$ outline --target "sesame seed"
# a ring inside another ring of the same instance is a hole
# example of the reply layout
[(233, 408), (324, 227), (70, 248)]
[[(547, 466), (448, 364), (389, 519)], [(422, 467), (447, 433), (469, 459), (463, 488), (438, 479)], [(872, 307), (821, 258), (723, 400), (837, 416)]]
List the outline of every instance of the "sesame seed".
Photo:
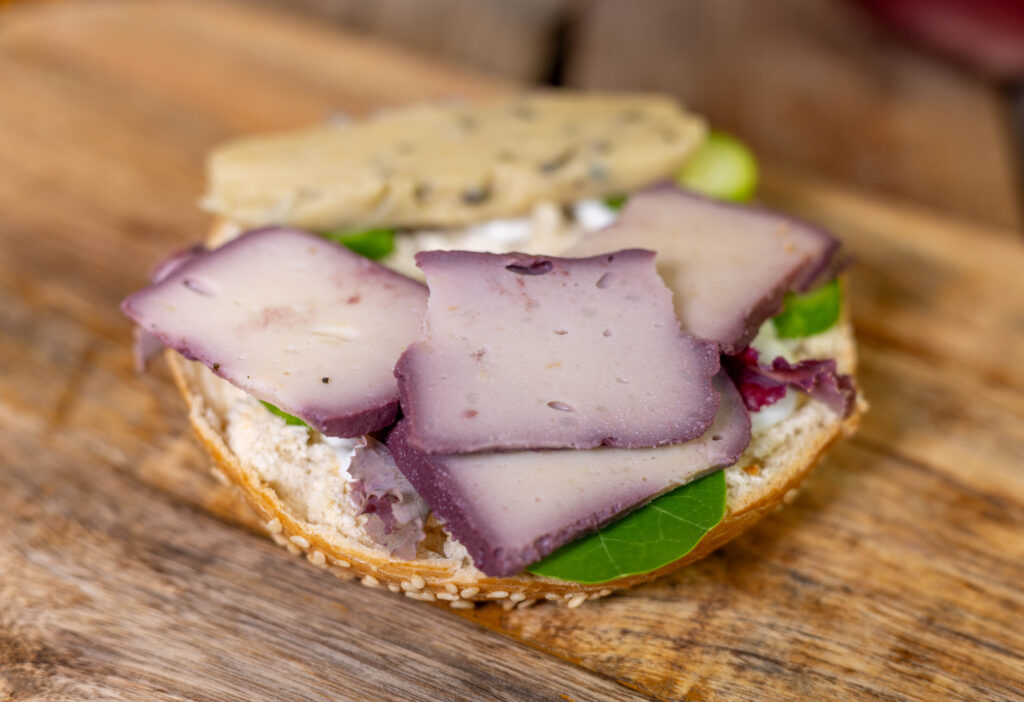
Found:
[(536, 598), (532, 599), (528, 599), (521, 602), (517, 606), (518, 609), (524, 609), (528, 608), (532, 606), (537, 602)]
[(267, 523), (267, 529), (273, 534), (277, 534), (283, 531), (283, 526), (279, 518), (276, 517)]
[(401, 581), (401, 589), (407, 591), (407, 592), (416, 590), (411, 582), (405, 581)]
[(563, 595), (563, 599), (567, 600), (571, 599), (577, 595), (579, 593), (573, 593), (569, 592), (571, 593), (566, 593)]
[(492, 599), (500, 599), (508, 597), (509, 593), (506, 591), (493, 591), (485, 596)]
[(335, 559), (334, 564), (342, 568), (351, 568), (351, 563), (343, 559)]
[(294, 544), (289, 542), (285, 544), (286, 547), (289, 552), (294, 555), (298, 555), (302, 553), (301, 549)]
[(462, 598), (468, 599), (478, 594), (480, 590), (478, 587), (470, 587), (462, 590), (460, 594)]
[(456, 601), (460, 599), (458, 595), (459, 594), (455, 594), (446, 592), (443, 592), (436, 595), (438, 599), (449, 601)]
[(516, 603), (510, 600), (504, 600), (501, 604), (503, 611), (511, 611), (516, 605)]
[(300, 535), (295, 535), (290, 537), (290, 541), (297, 546), (301, 548), (310, 548), (310, 542), (305, 538)]
[(545, 599), (551, 601), (560, 600), (561, 596), (556, 593), (548, 593), (546, 594), (545, 595)]
[(510, 600), (514, 602), (520, 602), (526, 599), (525, 594), (521, 593), (512, 593), (509, 597)]
[(445, 583), (445, 589), (448, 593), (453, 594), (458, 594), (458, 588), (452, 583)]
[(411, 579), (411, 583), (412, 587), (418, 590), (425, 587), (425, 581), (419, 574), (414, 574)]
[(402, 589), (397, 584), (391, 583), (387, 585), (388, 590), (395, 593), (399, 592)]
[(322, 566), (326, 565), (326, 558), (324, 554), (319, 550), (315, 550), (309, 555), (309, 559), (313, 564), (318, 566)]
[(581, 594), (572, 598), (568, 603), (568, 608), (574, 608), (578, 607), (583, 604), (586, 599), (586, 594)]
[(611, 594), (612, 593), (612, 589), (611, 588), (607, 588), (599, 591), (598, 595), (601, 597), (605, 597)]
[(272, 534), (273, 541), (279, 546), (285, 546), (289, 542), (285, 536), (277, 534)]
[(462, 609), (467, 610), (475, 608), (475, 603), (471, 601), (460, 600), (450, 602), (450, 607), (453, 609)]
[(405, 594), (406, 596), (416, 600), (423, 601), (433, 601), (437, 598), (434, 593), (430, 592), (407, 591)]
[(362, 584), (368, 587), (375, 587), (379, 586), (380, 582), (377, 578), (371, 575), (367, 575), (362, 578)]

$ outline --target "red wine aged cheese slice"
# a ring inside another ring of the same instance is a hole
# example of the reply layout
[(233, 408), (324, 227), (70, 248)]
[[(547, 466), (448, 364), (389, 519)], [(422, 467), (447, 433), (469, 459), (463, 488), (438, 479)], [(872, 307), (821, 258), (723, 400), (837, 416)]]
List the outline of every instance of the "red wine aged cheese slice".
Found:
[(669, 293), (655, 271), (653, 251), (629, 250), (582, 259), (438, 251), (419, 253), (416, 260), (426, 277), (430, 291), (423, 338), (404, 352), (396, 368), (410, 445), (427, 453), (464, 453), (494, 449), (626, 447), (646, 447), (683, 442), (701, 435), (713, 420), (719, 401), (710, 381), (720, 366), (716, 347), (680, 331)]
[(717, 341), (724, 353), (734, 354), (746, 346), (766, 319), (780, 312), (785, 292), (805, 289), (826, 269), (839, 243), (821, 229), (756, 207), (736, 205), (706, 198), (670, 185), (657, 185), (632, 195), (615, 224), (586, 237), (565, 254), (572, 256), (589, 256), (630, 247), (641, 247), (658, 251), (657, 270), (673, 293), (676, 312), (683, 329), (701, 338)]
[(359, 436), (394, 422), (398, 407), (398, 391), (392, 368), (405, 347), (418, 337), (427, 295), (425, 286), (317, 236), (294, 230), (275, 228), (252, 231), (215, 250), (184, 263), (159, 282), (126, 298), (121, 309), (142, 328), (188, 358), (201, 361), (232, 384), (302, 419), (327, 436)]
[(712, 427), (700, 438), (686, 443), (647, 449), (600, 448), (583, 451), (528, 451), (451, 455), (427, 455), (409, 446), (409, 420), (401, 420), (386, 442), (396, 464), (456, 540), (464, 544), (479, 569), (491, 576), (511, 576), (577, 537), (594, 530), (671, 489), (735, 462), (750, 442), (750, 418), (735, 387), (724, 372), (715, 377), (715, 387), (721, 394), (721, 403)]

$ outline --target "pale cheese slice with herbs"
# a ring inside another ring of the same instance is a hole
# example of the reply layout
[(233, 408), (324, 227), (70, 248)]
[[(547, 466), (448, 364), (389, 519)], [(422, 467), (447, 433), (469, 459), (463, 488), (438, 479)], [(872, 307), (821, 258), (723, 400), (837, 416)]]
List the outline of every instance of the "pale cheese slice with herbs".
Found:
[(208, 192), (203, 202), (206, 209), (245, 226), (282, 224), (317, 230), (387, 227), (447, 227), (524, 214), (540, 202), (568, 203), (587, 198), (626, 193), (673, 174), (705, 137), (705, 124), (671, 99), (659, 96), (551, 92), (524, 95), (483, 103), (433, 103), (384, 112), (367, 121), (324, 125), (287, 133), (232, 142), (214, 151), (208, 165)]

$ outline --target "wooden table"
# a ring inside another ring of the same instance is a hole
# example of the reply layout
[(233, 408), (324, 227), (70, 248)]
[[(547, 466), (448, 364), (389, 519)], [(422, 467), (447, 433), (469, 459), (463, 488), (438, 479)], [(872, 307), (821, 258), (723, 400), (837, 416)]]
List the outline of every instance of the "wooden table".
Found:
[(268, 699), (752, 699), (1020, 699), (1024, 692), (1024, 251), (1013, 237), (772, 170), (762, 192), (769, 203), (834, 228), (857, 256), (852, 300), (863, 362), (861, 381), (873, 407), (857, 437), (833, 451), (792, 505), (709, 558), (672, 576), (575, 611), (548, 605), (510, 612), (491, 604), (463, 614), (335, 579), (267, 542), (231, 492), (212, 478), (164, 367), (145, 377), (131, 373), (130, 327), (116, 307), (126, 293), (144, 284), (147, 267), (171, 249), (201, 237), (207, 220), (196, 208), (204, 151), (232, 135), (320, 120), (335, 109), (352, 112), (439, 95), (477, 96), (510, 89), (490, 79), (278, 15), (213, 2), (17, 4), (0, 18), (0, 700), (105, 698), (231, 700)]

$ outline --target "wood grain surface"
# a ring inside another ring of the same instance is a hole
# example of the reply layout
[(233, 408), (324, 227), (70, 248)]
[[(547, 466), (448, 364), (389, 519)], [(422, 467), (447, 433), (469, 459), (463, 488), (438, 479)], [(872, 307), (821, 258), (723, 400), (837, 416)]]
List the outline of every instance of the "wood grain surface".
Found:
[(1020, 699), (1024, 693), (1024, 252), (1013, 236), (771, 169), (763, 190), (767, 202), (835, 229), (856, 256), (852, 301), (862, 354), (861, 381), (873, 407), (857, 437), (833, 451), (794, 503), (703, 562), (627, 593), (573, 610), (547, 605), (512, 611), (492, 604), (461, 614), (336, 579), (264, 541), (232, 493), (210, 475), (164, 367), (144, 377), (131, 374), (130, 327), (116, 308), (122, 296), (144, 284), (147, 268), (169, 250), (200, 237), (207, 221), (193, 206), (202, 188), (202, 154), (226, 137), (429, 97), (486, 95), (514, 87), (264, 10), (198, 2), (26, 4), (0, 13), (0, 684), (0, 699), (576, 699)]
[(667, 91), (683, 98), (723, 128), (736, 131), (760, 154), (883, 193), (894, 193), (935, 208), (1001, 226), (1019, 236), (1024, 226), (1016, 135), (1011, 128), (1010, 106), (998, 86), (972, 71), (907, 40), (880, 23), (855, 2), (844, 0), (775, 0), (751, 3), (747, 0), (645, 0), (643, 13), (622, 0), (593, 0), (584, 4), (572, 31), (573, 43), (567, 59), (566, 83), (596, 89), (635, 87)]
[(570, 0), (364, 0), (242, 0), (272, 4), (347, 27), (351, 31), (366, 32), (424, 53), (471, 65), (503, 77), (530, 81), (544, 78), (554, 57), (556, 32), (565, 7)]

